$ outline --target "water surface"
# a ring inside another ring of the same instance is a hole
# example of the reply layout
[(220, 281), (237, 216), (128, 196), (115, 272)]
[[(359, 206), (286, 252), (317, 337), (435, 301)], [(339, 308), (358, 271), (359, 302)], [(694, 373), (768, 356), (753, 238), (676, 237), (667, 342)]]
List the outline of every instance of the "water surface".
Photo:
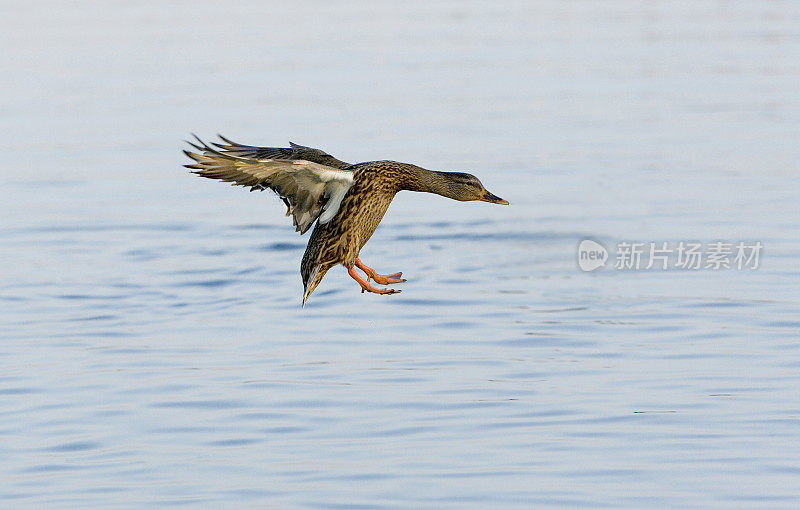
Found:
[[(0, 34), (4, 45), (3, 137), (0, 308), (0, 506), (19, 507), (433, 508), (795, 508), (800, 497), (800, 327), (798, 302), (800, 114), (800, 9), (792, 2), (659, 2), (407, 3), (401, 8), (354, 1), (330, 5), (225, 3), (58, 3), (11, 7)], [(331, 270), (303, 310), (299, 264), (306, 240), (294, 234), (278, 199), (187, 175), (179, 149), (190, 130), (208, 138), (218, 131), (244, 143), (317, 145), (346, 161), (398, 159), (433, 169), (475, 172), (510, 208), (410, 193), (399, 194), (361, 258), (381, 272), (405, 271), (402, 295), (362, 295), (342, 268)], [(585, 237), (605, 242), (762, 241), (765, 250), (758, 270), (578, 271), (575, 250)]]

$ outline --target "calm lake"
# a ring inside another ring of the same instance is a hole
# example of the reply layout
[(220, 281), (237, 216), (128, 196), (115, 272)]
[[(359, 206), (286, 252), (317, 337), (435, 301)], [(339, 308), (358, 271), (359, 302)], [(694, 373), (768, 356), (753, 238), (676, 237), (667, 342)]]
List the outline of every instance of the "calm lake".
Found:
[[(6, 6), (0, 23), (3, 157), (0, 175), (0, 508), (477, 508), (798, 508), (800, 493), (800, 3), (787, 1), (601, 2), (526, 2), (168, 2), (39, 2)], [(472, 172), (510, 207), (409, 192), (400, 193), (360, 258), (382, 273), (405, 272), (401, 295), (364, 295), (342, 267), (332, 269), (303, 310), (299, 264), (308, 238), (295, 233), (279, 199), (190, 175), (182, 151), (191, 131), (210, 140), (217, 132), (246, 144), (284, 146), (290, 141), (323, 149), (346, 162), (393, 159), (436, 170)], [(608, 253), (604, 268), (585, 272), (578, 266), (578, 244), (592, 239)], [(678, 247), (699, 244), (704, 259), (698, 269), (679, 267)], [(761, 247), (759, 259), (740, 269), (733, 262), (738, 244)], [(619, 268), (626, 246), (641, 247), (641, 267)], [(669, 251), (669, 259), (647, 269), (652, 247)], [(708, 265), (716, 242), (730, 267)]]

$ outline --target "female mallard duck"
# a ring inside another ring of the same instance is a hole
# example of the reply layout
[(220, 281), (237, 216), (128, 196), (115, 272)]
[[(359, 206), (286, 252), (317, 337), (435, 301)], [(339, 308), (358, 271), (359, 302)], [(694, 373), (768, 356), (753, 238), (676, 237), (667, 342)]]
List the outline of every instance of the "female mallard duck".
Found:
[[(218, 148), (212, 148), (196, 137), (199, 145), (189, 142), (200, 154), (184, 151), (196, 163), (185, 166), (201, 176), (251, 187), (251, 191), (273, 189), (287, 206), (287, 216), (292, 215), (296, 230), (303, 234), (317, 221), (301, 263), (301, 274), (304, 285), (303, 306), (329, 269), (338, 264), (344, 265), (352, 278), (358, 282), (362, 290), (379, 294), (395, 294), (400, 290), (373, 287), (369, 283), (370, 279), (381, 285), (405, 282), (400, 272), (383, 276), (360, 261), (359, 252), (373, 234), (397, 192), (404, 190), (434, 193), (460, 201), (476, 200), (505, 205), (509, 203), (487, 191), (474, 175), (463, 173), (430, 171), (414, 165), (390, 161), (379, 161), (350, 164), (341, 161), (320, 150), (290, 143), (290, 148), (255, 147), (238, 144), (220, 136), (224, 144), (212, 143)], [(354, 266), (366, 272), (366, 280), (356, 272)]]

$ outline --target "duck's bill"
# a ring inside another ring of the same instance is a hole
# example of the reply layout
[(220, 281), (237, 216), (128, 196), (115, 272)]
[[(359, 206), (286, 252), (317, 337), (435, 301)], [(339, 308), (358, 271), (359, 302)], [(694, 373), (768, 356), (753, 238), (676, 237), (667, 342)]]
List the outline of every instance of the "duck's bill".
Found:
[(503, 205), (509, 205), (509, 202), (487, 191), (485, 193), (479, 200), (491, 203)]

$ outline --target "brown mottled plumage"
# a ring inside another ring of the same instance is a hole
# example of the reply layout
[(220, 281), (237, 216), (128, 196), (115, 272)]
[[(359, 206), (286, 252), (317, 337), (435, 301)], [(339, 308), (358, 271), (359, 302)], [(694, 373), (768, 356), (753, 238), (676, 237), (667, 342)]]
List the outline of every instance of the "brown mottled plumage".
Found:
[[(394, 289), (375, 288), (369, 285), (370, 278), (381, 284), (405, 282), (400, 277), (402, 273), (381, 276), (358, 259), (359, 252), (375, 231), (396, 193), (402, 190), (430, 192), (461, 201), (478, 200), (500, 204), (509, 203), (487, 191), (476, 177), (466, 173), (430, 171), (413, 165), (391, 161), (379, 161), (351, 164), (343, 162), (318, 149), (291, 144), (290, 148), (255, 147), (238, 144), (220, 136), (224, 144), (216, 144), (214, 149), (197, 138), (199, 145), (189, 142), (200, 154), (184, 151), (196, 163), (185, 165), (200, 176), (231, 182), (235, 185), (251, 186), (251, 190), (273, 189), (287, 205), (287, 215), (292, 215), (297, 230), (303, 233), (316, 221), (301, 264), (301, 273), (304, 285), (303, 306), (329, 269), (338, 264), (343, 264), (364, 291), (385, 294), (401, 292)], [(354, 272), (355, 266), (367, 273), (366, 281)]]

